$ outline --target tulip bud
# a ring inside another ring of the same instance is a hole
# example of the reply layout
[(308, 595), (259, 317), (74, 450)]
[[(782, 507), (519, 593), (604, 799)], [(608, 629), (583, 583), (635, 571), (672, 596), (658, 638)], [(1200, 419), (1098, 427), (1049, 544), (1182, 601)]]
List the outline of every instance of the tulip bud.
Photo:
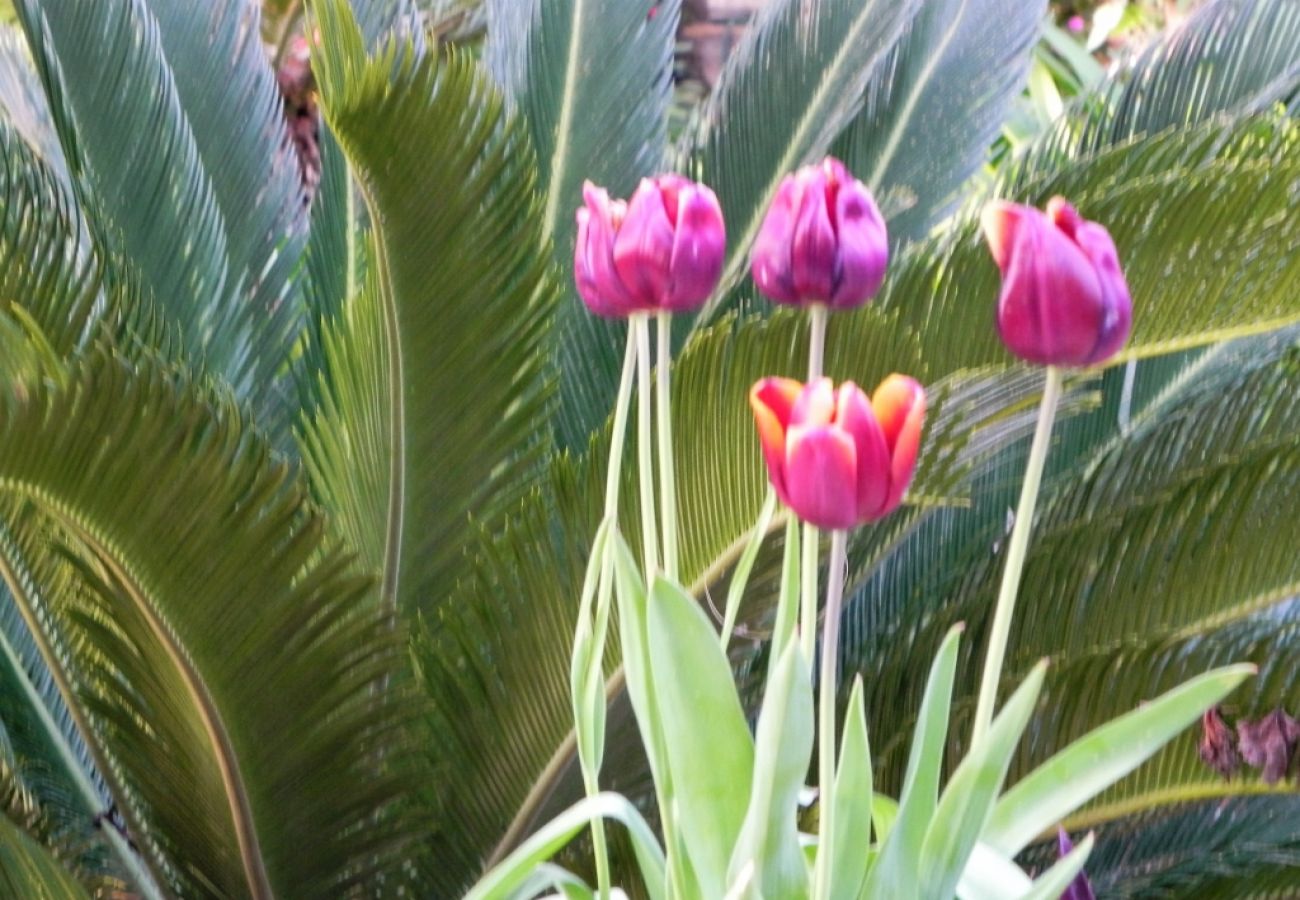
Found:
[(925, 390), (911, 378), (895, 374), (884, 380), (870, 401), (858, 386), (848, 381), (835, 391), (830, 380), (822, 377), (805, 386), (789, 378), (764, 378), (753, 387), (750, 399), (771, 481), (780, 499), (805, 521), (824, 529), (846, 529), (884, 517), (898, 507), (914, 473), (925, 409)]
[[(1060, 900), (1095, 900), (1095, 896), (1089, 880), (1084, 872), (1080, 871), (1060, 896)], [(1058, 853), (1062, 858), (1069, 854), (1074, 848), (1073, 842), (1067, 832), (1062, 828), (1058, 826)]]
[(981, 223), (1003, 280), (996, 318), (1001, 339), (1012, 353), (1031, 363), (1064, 366), (1089, 366), (1105, 361), (1117, 352), (1127, 338), (1131, 325), (1131, 299), (1113, 240), (1104, 226), (1082, 219), (1072, 206), (1059, 197), (1050, 200), (1045, 214), (1029, 206), (1000, 202), (987, 206)]
[(888, 261), (888, 244), (885, 222), (867, 186), (853, 178), (840, 161), (829, 157), (819, 166), (806, 166), (783, 180), (757, 234), (751, 257), (751, 272), (759, 291), (776, 302), (791, 304), (823, 303), (839, 309), (856, 307), (868, 301), (880, 288)]
[(575, 273), (579, 294), (592, 312), (611, 318), (655, 309), (678, 312), (696, 309), (709, 297), (719, 281), (725, 253), (725, 230), (719, 203), (710, 188), (676, 175), (664, 175), (652, 180), (644, 178), (629, 203), (610, 199), (606, 190), (584, 183), (584, 206), (577, 211), (578, 232), (575, 253)]

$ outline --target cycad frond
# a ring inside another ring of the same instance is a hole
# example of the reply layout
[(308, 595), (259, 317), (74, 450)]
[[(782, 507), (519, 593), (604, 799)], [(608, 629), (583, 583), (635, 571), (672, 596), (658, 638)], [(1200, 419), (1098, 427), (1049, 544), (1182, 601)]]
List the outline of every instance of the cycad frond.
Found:
[[(679, 12), (676, 0), (654, 6), (617, 0), (496, 0), (488, 5), (491, 22), (485, 52), (487, 64), (522, 118), (538, 155), (539, 189), (545, 198), (541, 218), (542, 238), (551, 244), (559, 271), (571, 273), (576, 231), (574, 212), (581, 204), (584, 179), (608, 188), (613, 196), (629, 197), (639, 178), (653, 175), (662, 169), (672, 85), (672, 60)], [(561, 403), (555, 427), (561, 446), (582, 449), (612, 403), (620, 368), (622, 326), (589, 314), (566, 277), (562, 302), (557, 306), (551, 340), (559, 373)]]
[[(317, 480), (316, 488), (337, 513), (365, 519), (343, 524), (347, 533), (378, 535), (379, 556), (364, 561), (382, 574), (384, 598), (408, 608), (435, 608), (444, 598), (462, 561), (470, 514), (488, 518), (509, 503), (547, 443), (550, 390), (544, 353), (546, 326), (554, 299), (533, 191), (534, 160), (518, 122), (506, 117), (501, 100), (472, 61), (455, 50), (445, 58), (417, 54), (409, 44), (392, 43), (377, 58), (367, 58), (361, 33), (339, 0), (323, 0), (314, 7), (325, 40), (317, 70), (328, 120), (350, 160), (371, 211), (373, 250), (369, 286), (334, 323), (332, 367), (340, 389), (307, 429), (317, 475), (335, 471), (361, 488)], [(351, 446), (378, 448), (361, 466), (349, 456)], [(331, 500), (336, 493), (364, 497), (365, 507)]]

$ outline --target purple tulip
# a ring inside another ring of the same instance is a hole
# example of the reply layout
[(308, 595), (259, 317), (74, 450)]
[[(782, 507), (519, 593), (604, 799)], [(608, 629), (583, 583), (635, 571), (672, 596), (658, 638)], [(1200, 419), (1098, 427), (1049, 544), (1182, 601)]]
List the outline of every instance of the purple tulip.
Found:
[(888, 244), (885, 222), (867, 187), (852, 177), (840, 160), (828, 157), (820, 166), (807, 166), (783, 180), (756, 237), (751, 257), (751, 272), (759, 291), (776, 302), (791, 304), (823, 303), (837, 309), (852, 308), (867, 302), (880, 288), (888, 261)]
[(1082, 219), (1072, 206), (1058, 196), (1050, 201), (1045, 214), (1031, 207), (1003, 202), (989, 204), (982, 217), (983, 229), (1003, 279), (996, 317), (1001, 340), (1013, 354), (1032, 363), (1063, 366), (1092, 366), (1113, 357), (1127, 339), (1131, 326), (1132, 302), (1114, 243), (1105, 227)]
[(584, 206), (577, 211), (578, 232), (575, 253), (575, 276), (580, 296), (592, 312), (606, 317), (619, 317), (638, 312), (661, 310), (679, 312), (697, 309), (710, 295), (719, 281), (725, 253), (725, 227), (716, 195), (707, 187), (676, 175), (663, 175), (653, 179), (643, 179), (630, 201), (611, 200), (606, 190), (584, 183)]

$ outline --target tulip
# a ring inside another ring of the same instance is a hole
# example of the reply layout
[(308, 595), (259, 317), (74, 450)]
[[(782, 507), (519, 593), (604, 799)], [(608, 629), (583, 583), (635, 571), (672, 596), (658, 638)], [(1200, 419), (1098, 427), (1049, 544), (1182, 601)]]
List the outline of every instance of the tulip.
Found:
[(771, 482), (779, 498), (804, 521), (823, 529), (846, 529), (884, 517), (898, 507), (914, 473), (925, 409), (924, 388), (911, 378), (895, 374), (886, 378), (869, 401), (863, 390), (848, 381), (836, 391), (827, 377), (805, 385), (789, 378), (764, 378), (753, 387), (750, 399)]
[(997, 313), (998, 330), (1003, 342), (1012, 353), (1031, 363), (1060, 366), (1091, 366), (1107, 360), (1121, 348), (1131, 329), (1132, 300), (1111, 235), (1101, 225), (1082, 219), (1072, 206), (1058, 196), (1049, 202), (1045, 214), (1029, 206), (999, 202), (984, 209), (982, 226), (1003, 280)]
[[(1095, 900), (1095, 896), (1089, 880), (1084, 872), (1080, 871), (1060, 896), (1060, 900)], [(1059, 857), (1066, 857), (1074, 848), (1073, 842), (1067, 832), (1062, 828), (1058, 827), (1058, 849)]]
[(776, 302), (799, 305), (818, 303), (838, 309), (857, 307), (868, 301), (881, 287), (888, 259), (886, 224), (867, 187), (852, 177), (840, 161), (829, 157), (819, 166), (807, 166), (782, 181), (757, 235), (751, 257), (751, 272), (759, 291)]
[(725, 229), (718, 200), (709, 188), (677, 175), (663, 175), (653, 179), (643, 179), (630, 201), (612, 200), (604, 189), (584, 183), (584, 206), (577, 211), (578, 232), (575, 253), (575, 276), (580, 296), (592, 312), (607, 317), (622, 317), (632, 313), (657, 311), (682, 312), (700, 307), (717, 286), (725, 255)]

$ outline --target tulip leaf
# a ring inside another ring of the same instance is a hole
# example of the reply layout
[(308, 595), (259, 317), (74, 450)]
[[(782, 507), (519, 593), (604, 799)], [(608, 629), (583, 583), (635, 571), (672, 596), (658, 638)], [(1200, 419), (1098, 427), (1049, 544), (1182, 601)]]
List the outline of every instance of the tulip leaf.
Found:
[(584, 179), (608, 189), (613, 197), (629, 198), (640, 179), (662, 171), (672, 84), (673, 51), (679, 16), (678, 0), (651, 5), (614, 0), (489, 0), (490, 27), (485, 48), (486, 63), (508, 97), (513, 100), (538, 156), (539, 189), (545, 201), (540, 216), (542, 239), (550, 244), (559, 271), (564, 273), (548, 346), (558, 370), (560, 406), (553, 426), (561, 447), (583, 449), (612, 406), (618, 380), (624, 325), (592, 315), (577, 296), (572, 276), (576, 232), (575, 211), (581, 204)]
[[(660, 576), (653, 584), (647, 610), (649, 665), (667, 765), (671, 775), (675, 819), (702, 896), (720, 896), (726, 892), (728, 865), (745, 820), (755, 763), (754, 742), (734, 688), (729, 662), (718, 645), (716, 632), (698, 603), (675, 584)], [(785, 782), (799, 749), (796, 744), (770, 763)]]
[[(322, 0), (312, 5), (324, 40), (316, 64), (325, 114), (358, 180), (371, 213), (373, 245), (366, 287), (327, 328), (327, 354), (337, 378), (324, 407), (307, 426), (304, 447), (317, 489), (341, 517), (343, 531), (368, 536), (365, 562), (382, 573), (382, 600), (405, 609), (435, 609), (459, 570), (472, 514), (487, 518), (519, 497), (519, 480), (542, 452), (549, 392), (543, 355), (544, 324), (553, 302), (533, 191), (533, 162), (520, 126), (503, 113), (500, 100), (471, 60), (460, 54), (419, 55), (409, 42), (390, 43), (379, 55), (367, 58), (362, 35), (343, 0)], [(472, 403), (452, 402), (469, 380), (475, 385)]]
[(753, 869), (751, 883), (757, 895), (795, 899), (808, 897), (808, 871), (799, 843), (797, 824), (798, 801), (812, 755), (814, 731), (813, 703), (810, 674), (797, 641), (789, 641), (769, 682), (754, 736), (755, 750), (752, 787), (744, 822), (730, 860), (727, 883), (734, 885), (749, 866)]
[(962, 627), (956, 627), (949, 631), (933, 661), (913, 741), (897, 817), (881, 846), (879, 855), (869, 871), (863, 893), (866, 898), (902, 898), (918, 896), (916, 874), (919, 870), (924, 841), (938, 802), (939, 784), (949, 722), (950, 707)]
[(1255, 672), (1255, 666), (1243, 665), (1208, 672), (1125, 715), (1107, 722), (1064, 748), (1025, 777), (1000, 798), (981, 837), (988, 844), (1011, 857), (1017, 854), (1032, 840), (1137, 767)]
[(835, 786), (834, 840), (832, 845), (824, 851), (832, 854), (828, 868), (830, 882), (829, 896), (835, 900), (856, 900), (860, 895), (871, 860), (867, 851), (871, 846), (872, 813), (874, 797), (870, 755), (861, 681), (856, 679), (850, 694), (842, 737)]
[(650, 900), (660, 900), (664, 895), (665, 876), (664, 856), (653, 831), (638, 811), (623, 797), (615, 794), (604, 793), (582, 800), (541, 828), (500, 864), (494, 868), (465, 895), (465, 900), (493, 900), (497, 898), (515, 896), (518, 889), (528, 883), (538, 866), (551, 858), (567, 843), (597, 818), (615, 819), (627, 827)]
[(974, 743), (949, 780), (927, 830), (916, 871), (920, 874), (920, 897), (951, 897), (972, 850), (980, 838), (1006, 776), (1013, 755), (1037, 703), (1046, 671), (1046, 662), (1040, 662), (1006, 703), (982, 740)]
[(1019, 898), (1033, 889), (1033, 882), (1017, 864), (986, 845), (977, 841), (968, 858), (957, 885), (955, 893), (959, 900), (1005, 900), (1009, 897)]

